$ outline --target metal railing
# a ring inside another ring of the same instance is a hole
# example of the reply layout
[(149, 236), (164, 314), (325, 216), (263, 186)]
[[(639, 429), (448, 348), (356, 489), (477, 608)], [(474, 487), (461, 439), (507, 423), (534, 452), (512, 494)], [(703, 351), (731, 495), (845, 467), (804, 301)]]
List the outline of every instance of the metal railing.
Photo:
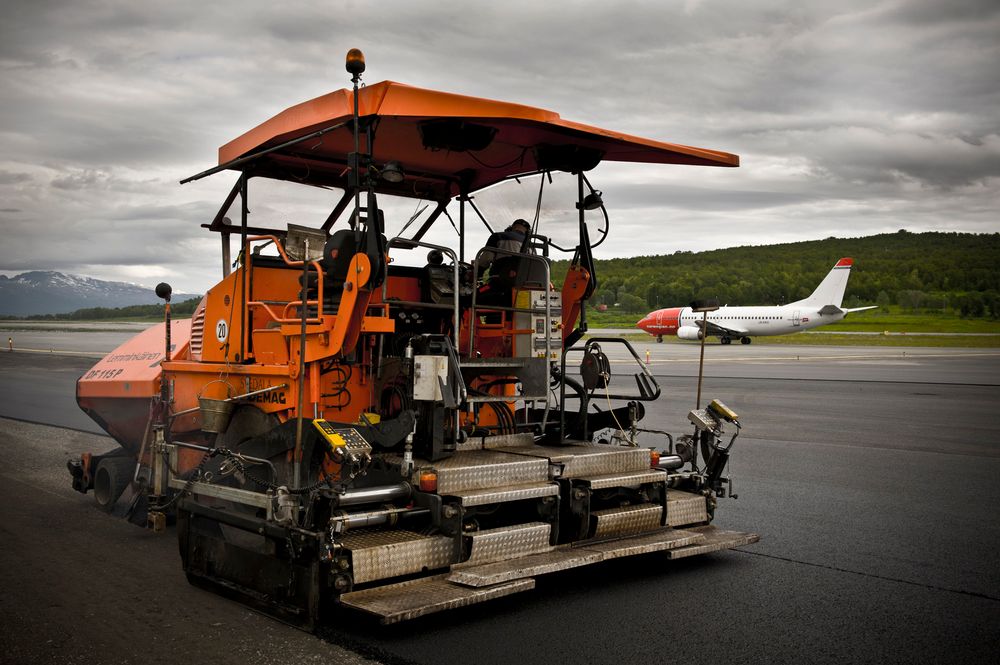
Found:
[[(307, 315), (309, 306), (316, 304), (316, 317), (306, 317), (306, 322), (316, 324), (322, 322), (323, 312), (323, 285), (325, 276), (318, 260), (308, 261), (317, 270), (317, 300), (296, 300), (285, 303), (280, 315), (270, 308), (273, 303), (246, 300), (248, 310), (255, 308), (262, 309), (272, 321), (281, 324), (300, 323), (303, 317)], [(267, 239), (274, 244), (286, 266), (302, 268), (306, 262), (302, 260), (293, 260), (287, 254), (279, 238), (272, 235), (249, 236), (248, 243)], [(289, 308), (300, 307), (300, 317), (289, 317)], [(249, 270), (253, 268), (253, 255), (251, 254), (244, 265)]]
[[(459, 344), (460, 317), (459, 298), (460, 289), (459, 262), (456, 253), (450, 248), (421, 241), (398, 236), (389, 240), (386, 244), (386, 251), (393, 247), (398, 247), (402, 249), (414, 249), (421, 247), (439, 251), (451, 258), (453, 265), (453, 282), (454, 286), (453, 303), (451, 307), (453, 314), (453, 340), (456, 350)], [(443, 306), (436, 303), (429, 303), (421, 301), (413, 301), (393, 300), (390, 304), (402, 306), (435, 308)], [(382, 283), (382, 302), (387, 303), (387, 292), (388, 278)]]

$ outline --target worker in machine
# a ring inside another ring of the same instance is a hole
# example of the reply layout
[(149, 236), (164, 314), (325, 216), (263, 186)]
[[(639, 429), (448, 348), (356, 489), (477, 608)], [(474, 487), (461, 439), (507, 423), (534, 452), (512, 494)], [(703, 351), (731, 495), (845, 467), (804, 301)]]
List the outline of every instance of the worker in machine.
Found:
[(479, 288), (477, 299), (485, 304), (511, 304), (504, 301), (509, 298), (512, 285), (520, 263), (519, 257), (508, 254), (491, 252), (488, 248), (495, 248), (509, 252), (526, 253), (534, 253), (528, 241), (531, 231), (531, 226), (525, 219), (515, 219), (503, 232), (494, 232), (488, 239), (484, 250), (479, 257), (477, 277), (481, 284)]
[[(531, 232), (531, 225), (525, 220), (520, 218), (515, 220), (503, 231), (492, 233), (485, 246), (486, 250), (493, 248), (504, 250), (508, 252), (527, 253), (532, 253), (526, 241)], [(497, 276), (501, 267), (494, 265), (505, 258), (511, 258), (510, 255), (487, 251), (483, 251), (479, 258), (478, 273), (477, 277), (481, 282), (488, 269), (490, 276)]]

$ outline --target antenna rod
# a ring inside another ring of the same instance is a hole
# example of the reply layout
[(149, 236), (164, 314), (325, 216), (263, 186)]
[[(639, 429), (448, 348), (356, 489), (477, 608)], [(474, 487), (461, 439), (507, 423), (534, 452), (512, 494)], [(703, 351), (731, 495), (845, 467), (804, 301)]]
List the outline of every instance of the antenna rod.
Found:
[(700, 337), (701, 344), (696, 403), (696, 410), (700, 408), (700, 400), (703, 374), (704, 352), (705, 339), (708, 335), (707, 322), (707, 313), (719, 309), (719, 304), (717, 300), (707, 299), (693, 301), (690, 306), (691, 313), (703, 313), (703, 318)]
[[(165, 323), (165, 343), (164, 356), (161, 364), (170, 360), (171, 345), (171, 308), (170, 304), (172, 291), (171, 285), (162, 282), (155, 287), (155, 292), (157, 296), (165, 301), (164, 319)], [(160, 388), (161, 414), (163, 418), (163, 422), (166, 422), (167, 407), (169, 399), (169, 385), (165, 375), (161, 372), (161, 384)]]
[[(354, 190), (355, 208), (355, 224), (360, 223), (360, 185), (361, 181), (360, 164), (359, 109), (359, 101), (358, 94), (361, 75), (365, 70), (365, 63), (364, 56), (360, 49), (353, 48), (348, 51), (346, 59), (346, 69), (352, 75), (353, 91), (353, 158), (350, 165), (352, 170), (351, 183)], [(355, 226), (356, 240), (358, 237), (358, 230)]]

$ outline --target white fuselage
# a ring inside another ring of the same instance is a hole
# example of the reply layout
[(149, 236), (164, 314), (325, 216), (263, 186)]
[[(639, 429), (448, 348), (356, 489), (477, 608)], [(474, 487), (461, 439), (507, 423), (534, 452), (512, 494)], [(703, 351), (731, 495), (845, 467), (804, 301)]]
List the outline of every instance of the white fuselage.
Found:
[[(829, 314), (819, 314), (820, 307), (791, 305), (778, 306), (723, 307), (707, 314), (707, 321), (747, 336), (769, 336), (787, 334), (807, 330), (842, 320), (846, 314), (842, 311)], [(680, 326), (697, 326), (705, 314), (698, 312), (692, 312), (690, 308), (682, 308), (679, 318)]]

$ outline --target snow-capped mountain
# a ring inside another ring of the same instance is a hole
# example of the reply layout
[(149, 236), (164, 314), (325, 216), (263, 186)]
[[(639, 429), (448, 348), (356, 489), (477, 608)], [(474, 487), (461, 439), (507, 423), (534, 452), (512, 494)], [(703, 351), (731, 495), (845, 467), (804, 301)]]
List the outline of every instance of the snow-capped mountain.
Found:
[[(0, 274), (0, 316), (24, 316), (38, 314), (64, 314), (83, 308), (100, 307), (110, 308), (144, 304), (157, 304), (162, 302), (155, 294), (152, 288), (129, 283), (105, 281), (87, 277), (51, 271), (31, 271), (9, 278)], [(196, 296), (192, 294), (174, 293), (172, 297), (172, 302), (179, 302)]]

